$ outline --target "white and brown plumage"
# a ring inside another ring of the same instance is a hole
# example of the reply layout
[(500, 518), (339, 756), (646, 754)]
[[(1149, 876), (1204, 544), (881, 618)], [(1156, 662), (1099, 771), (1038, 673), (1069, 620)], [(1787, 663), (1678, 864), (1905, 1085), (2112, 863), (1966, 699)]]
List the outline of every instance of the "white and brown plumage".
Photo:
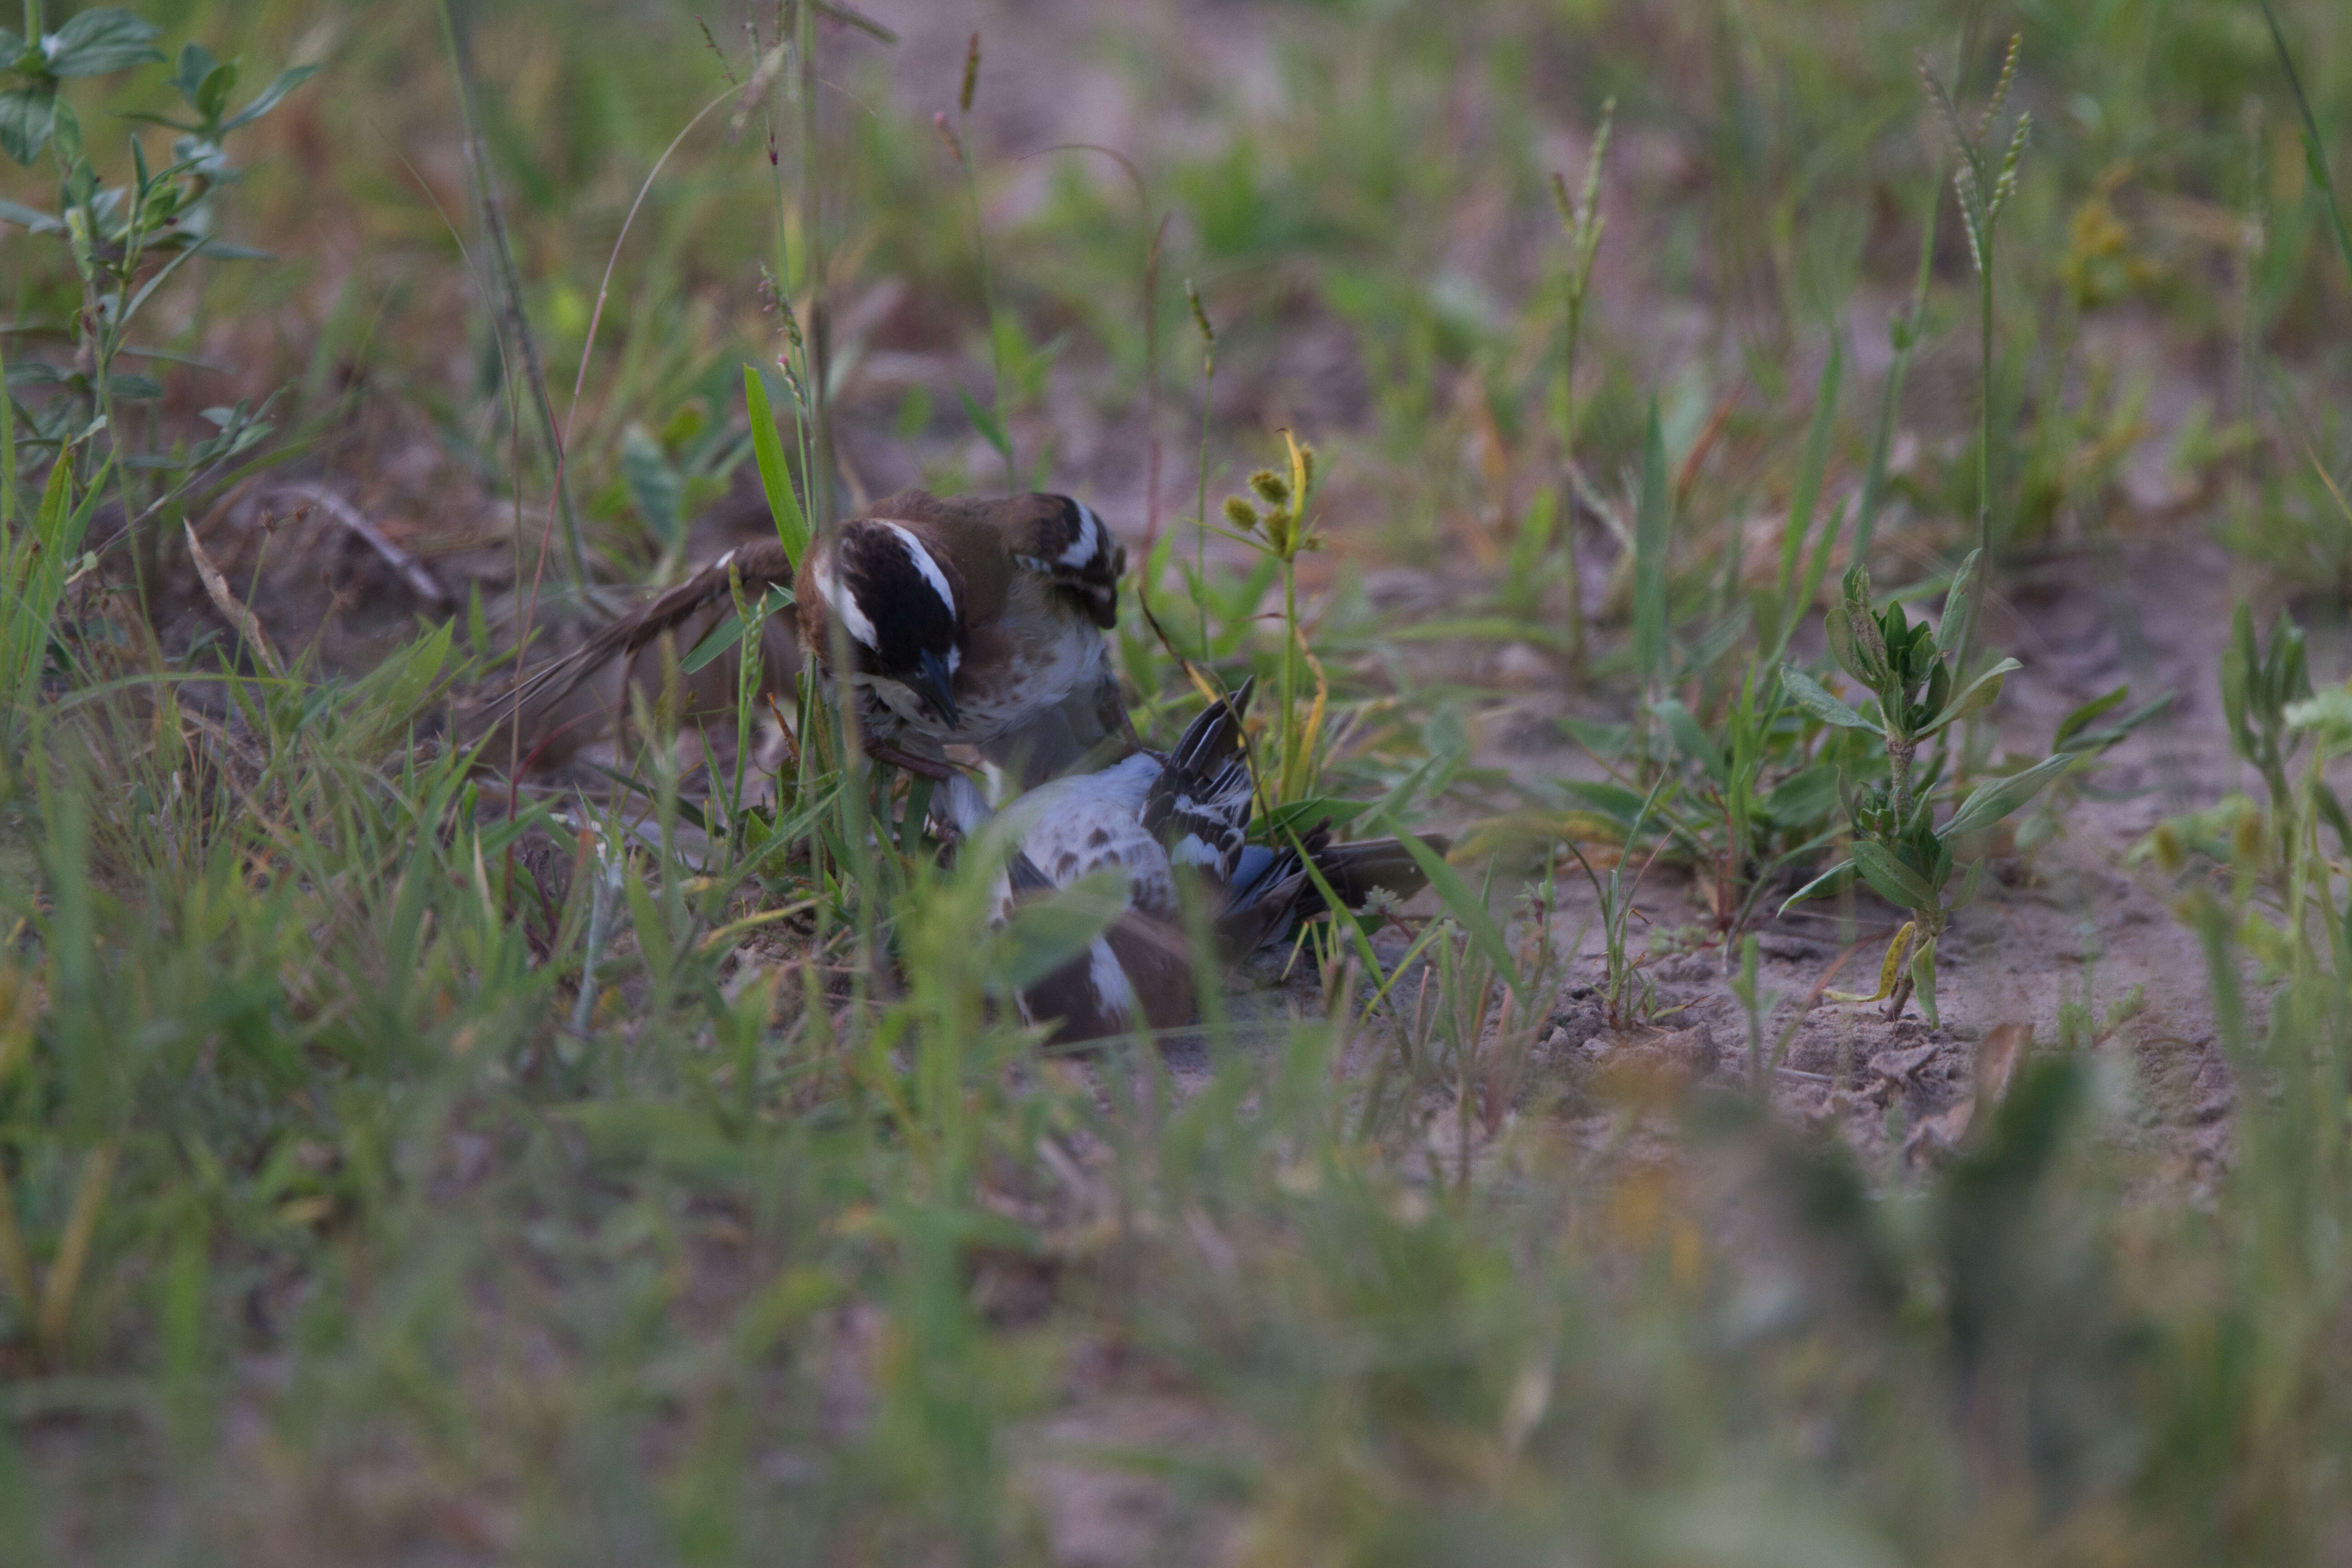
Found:
[[(998, 898), (1000, 921), (1019, 900), (1068, 888), (1105, 869), (1124, 874), (1123, 910), (1086, 952), (1018, 994), (1025, 1020), (1054, 1025), (1056, 1039), (1071, 1042), (1191, 1024), (1203, 983), (1223, 984), (1222, 973), (1203, 977), (1201, 961), (1222, 967), (1286, 937), (1298, 921), (1325, 913), (1326, 902), (1298, 850), (1248, 843), (1254, 784), (1242, 743), (1242, 721), (1250, 692), (1247, 687), (1197, 717), (1171, 753), (1139, 751), (1106, 770), (1056, 779), (1013, 800), (998, 816), (1013, 846)], [(1319, 829), (1301, 841), (1324, 880), (1349, 910), (1361, 910), (1381, 889), (1401, 898), (1419, 889), (1425, 876), (1394, 838), (1336, 845)], [(1180, 879), (1191, 879), (1218, 951), (1200, 956), (1187, 937)], [(967, 832), (981, 815), (960, 780), (950, 790)]]
[(659, 595), (526, 686), (520, 701), (551, 702), (600, 659), (635, 651), (729, 600), (736, 582), (753, 602), (773, 586), (791, 586), (802, 647), (828, 680), (842, 658), (866, 736), (919, 766), (950, 744), (969, 744), (1025, 783), (1056, 776), (1127, 731), (1103, 631), (1116, 625), (1117, 588), (1125, 552), (1093, 510), (1065, 496), (1033, 494), (990, 500), (937, 497), (913, 489), (886, 499), (818, 538), (794, 570), (781, 545), (763, 542), (732, 551), (678, 586)]

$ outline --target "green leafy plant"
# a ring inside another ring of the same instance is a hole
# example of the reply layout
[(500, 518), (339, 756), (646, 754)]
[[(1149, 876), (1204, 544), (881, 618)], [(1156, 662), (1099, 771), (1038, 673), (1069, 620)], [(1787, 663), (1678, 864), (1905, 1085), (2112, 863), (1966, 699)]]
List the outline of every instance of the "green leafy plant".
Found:
[[(2265, 644), (2257, 642), (2251, 606), (2242, 602), (2233, 615), (2231, 638), (2221, 657), (2220, 683), (2226, 725), (2233, 749), (2241, 759), (2256, 769), (2267, 788), (2276, 833), (2290, 856), (2294, 835), (2297, 782), (2290, 778), (2290, 769), (2309, 734), (2309, 727), (2293, 721), (2298, 705), (2310, 703), (2315, 695), (2308, 673), (2305, 634), (2283, 609)], [(2308, 782), (2313, 802), (2343, 845), (2352, 849), (2352, 823), (2347, 823), (2344, 807), (2325, 779), (2315, 774)]]
[[(1250, 476), (1250, 496), (1229, 496), (1223, 506), (1230, 537), (1245, 543), (1275, 565), (1283, 595), (1282, 643), (1277, 668), (1278, 712), (1275, 721), (1276, 751), (1269, 803), (1279, 806), (1312, 794), (1324, 758), (1328, 687), (1301, 618), (1297, 581), (1297, 557), (1323, 547), (1320, 534), (1310, 516), (1317, 478), (1314, 450), (1286, 430), (1286, 467), (1283, 473), (1263, 468)], [(1304, 697), (1302, 686), (1310, 672), (1316, 688), (1311, 700)]]
[(1912, 914), (1886, 949), (1877, 992), (1869, 995), (1832, 993), (1839, 1000), (1885, 1001), (1888, 1019), (1898, 1018), (1915, 989), (1930, 1023), (1936, 1022), (1936, 952), (1950, 916), (1972, 899), (1983, 860), (1974, 858), (1954, 901), (1945, 897), (1955, 868), (1955, 847), (2018, 809), (2077, 759), (2064, 752), (1979, 784), (1940, 826), (1935, 820), (1936, 784), (1942, 767), (1922, 768), (1918, 752), (1959, 721), (1990, 705), (2017, 661), (2005, 658), (1956, 689), (1954, 669), (1969, 636), (1981, 552), (1971, 552), (1952, 581), (1940, 625), (1911, 624), (1898, 603), (1874, 608), (1867, 569), (1856, 564), (1844, 576), (1840, 602), (1824, 616), (1830, 649), (1843, 670), (1875, 699), (1875, 713), (1867, 717), (1792, 667), (1782, 677), (1797, 701), (1827, 724), (1878, 734), (1889, 768), (1885, 785), (1859, 784), (1841, 775), (1840, 791), (1853, 837), (1849, 857), (1794, 893), (1782, 908), (1848, 883), (1857, 872), (1880, 896)]
[(1641, 801), (1626, 831), (1624, 845), (1604, 881), (1571, 837), (1567, 847), (1583, 870), (1594, 893), (1603, 941), (1603, 981), (1601, 994), (1605, 1016), (1612, 1027), (1649, 1020), (1656, 1012), (1655, 984), (1644, 972), (1646, 960), (1634, 952), (1631, 934), (1635, 893), (1656, 853), (1654, 848), (1629, 882), (1625, 864), (1671, 782), (1662, 778)]
[[(196, 487), (268, 437), (273, 426), (246, 402), (204, 411), (215, 433), (194, 443), (133, 445), (127, 405), (160, 400), (163, 387), (145, 374), (119, 368), (123, 358), (171, 357), (133, 341), (132, 331), (160, 289), (197, 256), (251, 258), (261, 255), (218, 238), (215, 195), (239, 175), (223, 150), (226, 138), (267, 114), (317, 68), (307, 65), (280, 72), (242, 106), (230, 110), (241, 68), (193, 42), (184, 49), (169, 83), (191, 111), (187, 118), (135, 114), (130, 117), (178, 131), (172, 163), (152, 170), (141, 140), (130, 139), (131, 178), (121, 185), (102, 184), (78, 115), (58, 91), (64, 79), (108, 74), (164, 58), (151, 44), (161, 29), (125, 12), (110, 8), (80, 13), (54, 33), (41, 34), (37, 4), (27, 7), (27, 37), (0, 31), (0, 47), (18, 84), (0, 94), (0, 148), (27, 166), (47, 148), (60, 175), (60, 205), (53, 212), (0, 202), (0, 217), (65, 245), (84, 299), (75, 317), (76, 352), (66, 366), (30, 362), (10, 367), (9, 385), (43, 391), (33, 407), (7, 409), (11, 472), (26, 479), (44, 461), (79, 463), (78, 483), (94, 490), (101, 462), (121, 493), (130, 536), (139, 542), (142, 584), (153, 580), (154, 520), (168, 523)], [(162, 437), (160, 417), (150, 421), (151, 437)]]

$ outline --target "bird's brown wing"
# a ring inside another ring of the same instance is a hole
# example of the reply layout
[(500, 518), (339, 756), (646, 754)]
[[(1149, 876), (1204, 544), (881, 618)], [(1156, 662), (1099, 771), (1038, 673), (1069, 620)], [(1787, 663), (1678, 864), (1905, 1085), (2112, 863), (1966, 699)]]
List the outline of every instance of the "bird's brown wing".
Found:
[(740, 579), (748, 599), (757, 600), (772, 587), (791, 584), (793, 571), (781, 543), (764, 541), (729, 552), (697, 574), (609, 626), (572, 653), (544, 667), (519, 685), (511, 698), (516, 709), (547, 706), (562, 700), (592, 670), (610, 658), (635, 655), (663, 634), (685, 625), (700, 613), (730, 595), (730, 580)]
[(1096, 513), (1067, 497), (1045, 493), (1007, 498), (996, 518), (1010, 555), (1021, 565), (1047, 578), (1066, 600), (1105, 630), (1116, 626), (1118, 585), (1127, 565), (1124, 549)]

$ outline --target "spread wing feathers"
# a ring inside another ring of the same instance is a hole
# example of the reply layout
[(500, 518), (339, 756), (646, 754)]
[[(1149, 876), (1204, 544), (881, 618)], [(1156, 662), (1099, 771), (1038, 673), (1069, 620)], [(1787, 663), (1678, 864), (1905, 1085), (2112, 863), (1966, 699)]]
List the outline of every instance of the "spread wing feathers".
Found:
[(1076, 1043), (1147, 1029), (1178, 1028), (1192, 1021), (1196, 1000), (1190, 951), (1180, 931), (1166, 921), (1131, 913), (1120, 919), (1080, 953), (1018, 994), (1017, 1002), (1024, 1021), (1054, 1025), (1052, 1038), (1060, 1043)]
[[(1219, 937), (1226, 952), (1239, 958), (1262, 946), (1286, 940), (1299, 922), (1326, 914), (1329, 903), (1296, 847), (1278, 849), (1252, 845), (1242, 858), (1232, 883), (1230, 901), (1218, 921)], [(1303, 836), (1300, 841), (1318, 874), (1348, 911), (1360, 911), (1383, 893), (1401, 900), (1419, 891), (1428, 879), (1410, 853), (1393, 837), (1333, 844), (1325, 826)], [(1431, 836), (1423, 841), (1441, 857), (1449, 847), (1444, 837)]]
[(1065, 496), (1034, 494), (1011, 499), (1002, 515), (1008, 551), (1021, 565), (1051, 580), (1097, 625), (1108, 630), (1116, 626), (1118, 585), (1127, 564), (1124, 549), (1091, 509)]
[(1165, 762), (1145, 801), (1141, 824), (1166, 848), (1172, 865), (1213, 869), (1217, 880), (1230, 885), (1244, 846), (1253, 797), (1253, 778), (1243, 745), (1243, 722), (1254, 689), (1254, 679), (1231, 696), (1209, 707), (1192, 721)]
[(730, 551), (698, 573), (605, 628), (575, 651), (546, 666), (520, 684), (512, 698), (516, 708), (558, 701), (594, 668), (612, 657), (633, 656), (665, 633), (688, 623), (698, 614), (730, 596), (730, 574), (740, 578), (748, 602), (757, 602), (772, 585), (791, 586), (793, 570), (780, 543), (764, 542)]
[(1123, 791), (1118, 771), (1067, 779), (1049, 787), (1056, 797), (1026, 830), (1009, 867), (1002, 907), (1078, 882), (1096, 872), (1113, 868), (1124, 875), (1123, 910), (1106, 931), (1056, 970), (1021, 991), (1017, 999), (1022, 1015), (1032, 1023), (1052, 1023), (1059, 1041), (1081, 1041), (1147, 1028), (1176, 1027), (1191, 1020), (1194, 985), (1189, 947), (1183, 939), (1167, 852), (1139, 822), (1133, 795)]

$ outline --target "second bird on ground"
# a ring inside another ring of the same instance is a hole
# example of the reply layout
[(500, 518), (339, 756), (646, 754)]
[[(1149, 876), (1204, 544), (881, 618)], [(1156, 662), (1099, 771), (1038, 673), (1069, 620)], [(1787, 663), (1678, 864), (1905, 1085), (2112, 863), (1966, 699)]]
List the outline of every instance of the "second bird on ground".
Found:
[(545, 708), (606, 658), (631, 655), (729, 600), (736, 582), (752, 604), (776, 586), (791, 586), (803, 649), (829, 681), (840, 652), (866, 740), (888, 761), (941, 775), (946, 745), (969, 744), (1022, 784), (1040, 783), (1126, 748), (1131, 737), (1103, 632), (1115, 626), (1124, 550), (1092, 510), (1065, 496), (1034, 493), (997, 499), (944, 499), (911, 489), (887, 498), (816, 540), (795, 569), (779, 542), (740, 547), (654, 599), (524, 685), (518, 700)]

